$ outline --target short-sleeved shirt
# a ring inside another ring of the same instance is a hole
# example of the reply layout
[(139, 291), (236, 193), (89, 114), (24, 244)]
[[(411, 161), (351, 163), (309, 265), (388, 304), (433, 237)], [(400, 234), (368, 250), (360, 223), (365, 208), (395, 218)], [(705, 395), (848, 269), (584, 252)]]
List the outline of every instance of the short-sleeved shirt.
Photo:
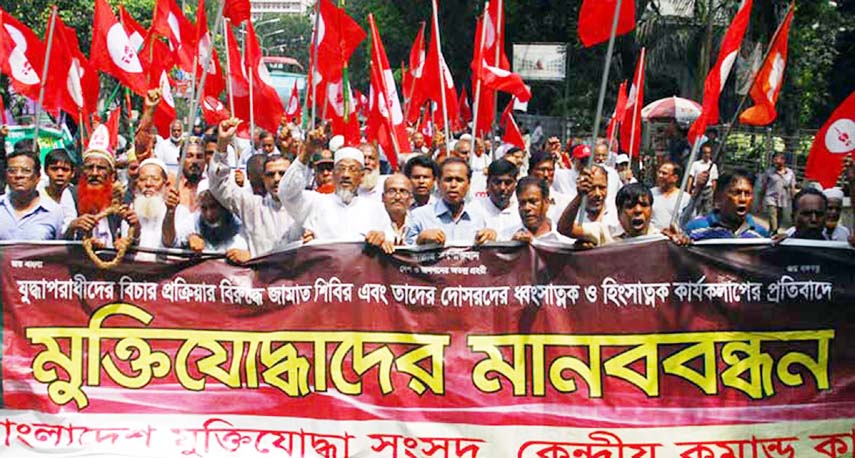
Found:
[(474, 243), (475, 237), (478, 231), (486, 227), (485, 219), (479, 208), (473, 205), (465, 205), (460, 215), (455, 219), (443, 200), (439, 199), (435, 204), (421, 207), (414, 210), (406, 233), (406, 244), (414, 244), (422, 231), (430, 229), (440, 229), (444, 232), (447, 242)]
[(696, 178), (699, 173), (704, 172), (709, 170), (709, 178), (707, 182), (705, 187), (708, 188), (712, 186), (712, 182), (718, 180), (719, 176), (717, 165), (711, 162), (706, 162), (702, 160), (698, 160), (693, 163), (690, 172), (690, 177)]
[(764, 172), (763, 178), (765, 185), (765, 193), (763, 197), (763, 204), (776, 207), (790, 207), (793, 196), (792, 190), (794, 189), (796, 182), (796, 177), (794, 173), (790, 168), (786, 168), (782, 171), (779, 171), (773, 167)]
[[(661, 230), (669, 228), (670, 226), (679, 194), (679, 189), (669, 195), (664, 195), (658, 187), (655, 187), (650, 190), (654, 198), (652, 208), (651, 225)], [(678, 212), (678, 217), (689, 203), (691, 196), (685, 192), (680, 203), (680, 208)]]
[(19, 216), (9, 199), (11, 193), (7, 193), (0, 198), (0, 240), (40, 241), (47, 240), (57, 240), (62, 238), (63, 210), (52, 200), (40, 197), (37, 205), (26, 213)]
[(714, 211), (706, 215), (695, 218), (686, 225), (685, 231), (690, 239), (695, 240), (741, 238), (767, 238), (769, 235), (767, 229), (757, 223), (751, 215), (747, 215), (743, 224), (735, 232), (723, 225), (720, 218), (718, 210)]

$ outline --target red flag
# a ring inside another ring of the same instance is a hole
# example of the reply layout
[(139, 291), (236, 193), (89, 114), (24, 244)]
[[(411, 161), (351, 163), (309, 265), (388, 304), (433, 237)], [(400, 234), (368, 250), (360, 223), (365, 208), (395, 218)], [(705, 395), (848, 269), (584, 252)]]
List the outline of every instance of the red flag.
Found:
[(421, 118), (417, 127), (417, 130), (422, 133), (424, 137), (425, 143), (428, 147), (432, 147), (433, 137), (433, 123), (430, 116), (431, 112), (430, 106), (426, 106), (424, 110)]
[(421, 77), (425, 61), (425, 39), (424, 34), (425, 26), (425, 22), (422, 22), (418, 33), (411, 47), (409, 59), (410, 74), (411, 80), (414, 81)]
[(210, 125), (214, 125), (230, 117), (230, 114), (226, 106), (218, 99), (212, 96), (205, 96), (202, 100), (201, 107), (206, 124)]
[(855, 92), (852, 92), (841, 105), (837, 107), (823, 126), (817, 133), (810, 151), (805, 172), (807, 178), (818, 181), (825, 188), (834, 187), (841, 173), (844, 159), (847, 154), (855, 158)]
[(223, 8), (223, 16), (227, 18), (236, 25), (238, 25), (244, 21), (250, 19), (251, 6), (249, 0), (224, 0), (225, 4)]
[[(493, 0), (489, 4), (482, 21), (477, 24), (487, 28), (482, 32), (482, 31), (476, 27), (476, 49), (483, 49), (483, 59), (490, 65), (505, 70), (510, 70), (510, 64), (504, 49), (504, 24), (505, 26), (504, 13), (502, 10), (502, 0)], [(479, 42), (483, 32), (484, 40), (483, 46)]]
[[(273, 86), (273, 82), (262, 59), (261, 50), (252, 23), (248, 22), (246, 32), (246, 62), (247, 72), (251, 77), (253, 96), (253, 108), (255, 124), (270, 132), (276, 132), (280, 124), (284, 110), (280, 99)], [(235, 110), (238, 118), (250, 120), (248, 93), (246, 99), (238, 101), (236, 97)]]
[(496, 67), (488, 65), (486, 61), (482, 61), (482, 65), (479, 68), (479, 77), (482, 81), (482, 87), (497, 90), (511, 94), (522, 102), (528, 102), (531, 98), (531, 92), (518, 74)]
[(791, 4), (789, 11), (771, 46), (766, 60), (756, 76), (754, 83), (750, 90), (751, 97), (754, 102), (754, 106), (749, 108), (739, 115), (740, 123), (749, 125), (764, 126), (773, 122), (776, 118), (777, 114), (775, 106), (782, 86), (788, 51), (788, 38), (790, 26), (794, 15), (794, 4)]
[[(409, 108), (408, 119), (415, 119), (420, 108), (428, 100), (432, 100), (438, 104), (439, 108), (437, 129), (444, 129), (444, 123), (443, 114), (447, 115), (448, 119), (452, 120), (458, 118), (457, 95), (452, 75), (442, 55), (437, 34), (439, 29), (437, 21), (432, 20), (433, 37), (429, 46), (421, 76), (416, 82)], [(445, 104), (445, 113), (443, 113), (443, 100)]]
[(151, 32), (163, 37), (167, 38), (178, 66), (188, 72), (192, 72), (193, 59), (195, 47), (195, 37), (196, 31), (193, 25), (185, 16), (174, 0), (156, 0), (154, 15), (151, 27)]
[(408, 137), (404, 118), (392, 71), (383, 45), (372, 14), (368, 14), (368, 18), (372, 37), (371, 58), (370, 110), (366, 135), (369, 140), (376, 140), (385, 153), (389, 162), (393, 169), (397, 170), (397, 155), (407, 151)]
[(119, 20), (126, 32), (129, 38), (132, 47), (139, 53), (145, 39), (148, 33), (146, 29), (135, 20), (125, 9), (120, 2), (118, 9), (119, 11)]
[(241, 55), (240, 48), (236, 40), (231, 27), (226, 27), (228, 36), (228, 47), (227, 51), (229, 55), (230, 73), (233, 94), (232, 95), (235, 99), (243, 97), (248, 97), (248, 81), (246, 71), (246, 67), (243, 63), (243, 59)]
[(315, 66), (326, 81), (334, 81), (341, 78), (342, 70), (346, 65), (351, 55), (356, 48), (366, 37), (365, 31), (347, 14), (343, 8), (336, 7), (330, 0), (321, 0), (319, 5), (320, 11), (319, 28), (317, 50)]
[(147, 84), (143, 66), (124, 29), (118, 22), (106, 0), (95, 0), (95, 8), (93, 34), (90, 60), (93, 66), (102, 71), (115, 77), (124, 85), (139, 95), (144, 96), (147, 89)]
[(644, 88), (646, 56), (646, 49), (642, 48), (640, 56), (630, 90), (627, 99), (620, 131), (620, 141), (621, 149), (626, 152), (631, 156), (638, 156), (640, 152), (640, 146), (642, 134), (641, 125), (641, 111), (644, 101)]
[(110, 112), (106, 125), (109, 133), (109, 143), (112, 150), (115, 151), (117, 146), (118, 141), (119, 119), (120, 119), (121, 107), (118, 106)]
[(50, 66), (46, 82), (45, 105), (61, 109), (76, 119), (95, 111), (99, 93), (100, 84), (97, 72), (91, 65), (79, 49), (75, 30), (65, 25), (57, 15), (54, 32)]
[(409, 99), (409, 95), (408, 91), (409, 81), (408, 71), (404, 62), (405, 61), (401, 61), (401, 67), (400, 65), (401, 74), (401, 78), (402, 94), (405, 100)]
[(721, 44), (717, 61), (708, 74), (705, 81), (702, 113), (699, 118), (695, 120), (690, 129), (688, 139), (692, 143), (704, 133), (707, 125), (719, 123), (719, 98), (741, 47), (742, 40), (749, 22), (753, 0), (743, 0), (743, 1), (724, 37)]
[(485, 52), (482, 46), (481, 37), (483, 33), (483, 18), (477, 20), (474, 46), (473, 59), (470, 66), (472, 70), (472, 82), (474, 101), (477, 105), (473, 116), (477, 116), (475, 122), (474, 130), (475, 136), (482, 136), (491, 132), (496, 110), (495, 90), (486, 87), (483, 82), (479, 77), (481, 73), (480, 67), (483, 64)]
[(635, 0), (622, 0), (620, 11), (616, 12), (617, 0), (583, 0), (578, 21), (578, 31), (581, 42), (586, 48), (609, 40), (615, 13), (619, 15), (616, 36), (621, 36), (635, 29)]
[(148, 63), (149, 69), (149, 87), (155, 87), (161, 89), (161, 102), (156, 106), (153, 117), (154, 124), (161, 136), (166, 137), (169, 133), (169, 124), (177, 117), (174, 98), (172, 92), (172, 87), (174, 83), (169, 75), (170, 70), (174, 67), (175, 63), (167, 45), (160, 39), (155, 38), (147, 41), (145, 45), (147, 50), (150, 48), (151, 56), (158, 56)]
[(345, 139), (345, 146), (356, 146), (360, 141), (359, 123), (353, 102), (348, 104), (348, 112), (345, 114), (345, 90), (350, 101), (354, 99), (350, 84), (346, 84), (342, 78), (326, 84), (327, 117), (331, 120), (332, 131), (333, 135), (343, 135)]
[(296, 123), (300, 123), (302, 119), (301, 106), (299, 98), (299, 94), (297, 85), (297, 81), (295, 79), (294, 85), (291, 92), (288, 103), (286, 108), (285, 115), (288, 120)]
[[(7, 123), (6, 111), (5, 104), (3, 100), (2, 96), (0, 96), (0, 122), (4, 125), (8, 124)], [(2, 22), (1, 22), (0, 23), (0, 27), (2, 27)], [(1, 21), (3, 20), (1, 18), (0, 21)]]
[(461, 92), (458, 103), (459, 107), (460, 114), (460, 118), (465, 125), (472, 121), (472, 114), (470, 102), (469, 102), (466, 88), (464, 87)]
[(38, 100), (45, 53), (45, 45), (32, 30), (0, 8), (0, 71), (10, 77), (11, 84), (17, 93), (24, 95), (33, 100)]
[(500, 123), (504, 128), (504, 133), (502, 137), (503, 143), (511, 144), (518, 147), (518, 148), (525, 149), (525, 142), (522, 134), (513, 117), (513, 112), (514, 98), (511, 99), (505, 109), (504, 109), (500, 118)]
[(624, 117), (628, 95), (627, 97), (626, 87), (627, 81), (623, 81), (619, 87), (615, 109), (613, 113), (607, 129), (607, 138), (610, 143), (616, 133), (615, 129), (624, 121)]
[(207, 74), (205, 78), (205, 86), (204, 91), (206, 96), (210, 96), (217, 98), (225, 89), (226, 84), (224, 74), (218, 56), (217, 50), (212, 48), (211, 34), (209, 33), (206, 14), (204, 4), (204, 0), (199, 0), (197, 11), (196, 36), (195, 34), (197, 53), (196, 57), (197, 65), (196, 74), (200, 82), (203, 70), (202, 65), (209, 52), (211, 52), (210, 60), (207, 67)]

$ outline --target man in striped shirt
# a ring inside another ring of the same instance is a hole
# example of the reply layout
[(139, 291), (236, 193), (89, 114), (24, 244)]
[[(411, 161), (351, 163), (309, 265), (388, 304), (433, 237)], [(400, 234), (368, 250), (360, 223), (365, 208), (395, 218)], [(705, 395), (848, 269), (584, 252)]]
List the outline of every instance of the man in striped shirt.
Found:
[(714, 208), (710, 213), (698, 217), (686, 224), (685, 231), (689, 238), (694, 241), (710, 239), (749, 238), (765, 238), (769, 236), (767, 229), (756, 221), (749, 213), (753, 199), (753, 181), (747, 173), (739, 171), (728, 174), (724, 174), (719, 177), (718, 184), (714, 194)]

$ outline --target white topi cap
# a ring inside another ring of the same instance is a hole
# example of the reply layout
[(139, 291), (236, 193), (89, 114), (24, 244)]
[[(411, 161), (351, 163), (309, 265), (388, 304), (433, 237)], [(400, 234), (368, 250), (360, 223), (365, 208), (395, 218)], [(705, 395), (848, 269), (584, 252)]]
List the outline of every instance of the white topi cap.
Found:
[(342, 147), (334, 152), (334, 163), (337, 164), (341, 161), (347, 159), (351, 159), (357, 161), (364, 168), (364, 156), (363, 152), (356, 148), (352, 147)]
[(340, 135), (335, 135), (330, 139), (329, 144), (329, 149), (334, 153), (343, 147), (345, 142), (344, 136)]
[(834, 187), (823, 190), (823, 194), (825, 195), (827, 199), (843, 200), (844, 196), (843, 191), (838, 187)]

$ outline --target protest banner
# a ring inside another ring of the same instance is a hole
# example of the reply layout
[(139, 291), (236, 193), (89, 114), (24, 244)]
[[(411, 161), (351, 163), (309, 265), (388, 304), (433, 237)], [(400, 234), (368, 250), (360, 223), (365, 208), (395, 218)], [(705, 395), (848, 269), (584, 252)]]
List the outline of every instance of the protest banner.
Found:
[(855, 448), (855, 264), (852, 250), (823, 247), (751, 245), (700, 245), (683, 249), (663, 240), (573, 252), (549, 247), (501, 246), (398, 252), (389, 257), (357, 243), (305, 246), (232, 267), (218, 259), (168, 257), (155, 262), (125, 262), (110, 271), (96, 271), (77, 244), (7, 245), (0, 247), (3, 323), (0, 456), (254, 457), (283, 456), (332, 457), (845, 457)]

